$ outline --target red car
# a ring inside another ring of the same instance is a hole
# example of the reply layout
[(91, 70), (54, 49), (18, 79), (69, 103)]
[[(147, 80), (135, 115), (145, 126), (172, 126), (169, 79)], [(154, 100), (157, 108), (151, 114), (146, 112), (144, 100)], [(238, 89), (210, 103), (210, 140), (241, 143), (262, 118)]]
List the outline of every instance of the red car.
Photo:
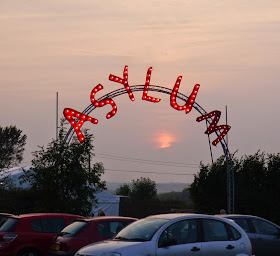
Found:
[(13, 215), (5, 217), (0, 223), (0, 256), (43, 256), (47, 255), (48, 250), (52, 242), (53, 237), (59, 232), (66, 226), (70, 224), (76, 219), (85, 218), (82, 216), (70, 214), (56, 213), (33, 213), (31, 214)]
[(49, 252), (49, 256), (71, 256), (75, 254), (79, 249), (91, 243), (113, 238), (122, 228), (137, 220), (135, 218), (111, 216), (103, 216), (101, 217), (96, 217), (86, 218), (81, 220), (77, 220), (65, 228), (53, 239), (53, 243), (50, 248)]

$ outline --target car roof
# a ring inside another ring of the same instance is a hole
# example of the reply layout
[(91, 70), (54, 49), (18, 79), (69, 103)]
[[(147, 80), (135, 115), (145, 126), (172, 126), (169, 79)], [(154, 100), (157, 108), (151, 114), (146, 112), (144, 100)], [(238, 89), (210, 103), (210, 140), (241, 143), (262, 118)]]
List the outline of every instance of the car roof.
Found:
[(252, 215), (238, 214), (216, 214), (218, 215), (214, 215), (214, 216), (226, 218), (237, 217), (250, 218), (254, 217), (252, 218), (258, 218), (263, 219), (263, 218), (256, 216)]
[(217, 214), (213, 216), (227, 217), (256, 217), (252, 215), (237, 214)]
[[(96, 221), (111, 220), (131, 220), (135, 221), (139, 219), (136, 218), (120, 216), (96, 216), (94, 217), (88, 217), (81, 219), (81, 221), (92, 222)], [(80, 220), (79, 218), (78, 221)]]
[(13, 214), (5, 213), (0, 213), (0, 216), (11, 216)]
[(48, 217), (46, 216), (53, 217), (64, 217), (64, 216), (76, 218), (85, 218), (85, 217), (73, 214), (63, 213), (27, 213), (29, 214), (12, 215), (7, 217), (10, 217), (18, 219), (25, 218), (42, 217)]
[(184, 217), (197, 218), (216, 218), (217, 220), (217, 216), (210, 215), (204, 214), (187, 213), (169, 213), (167, 214), (161, 214), (148, 216), (147, 218), (161, 218), (168, 219), (170, 220)]
[(219, 215), (214, 215), (214, 216), (226, 218), (232, 218), (236, 217), (237, 218), (254, 218), (262, 220), (264, 220), (278, 226), (278, 227), (280, 226), (275, 223), (267, 219), (260, 217), (252, 215), (235, 214), (217, 214)]

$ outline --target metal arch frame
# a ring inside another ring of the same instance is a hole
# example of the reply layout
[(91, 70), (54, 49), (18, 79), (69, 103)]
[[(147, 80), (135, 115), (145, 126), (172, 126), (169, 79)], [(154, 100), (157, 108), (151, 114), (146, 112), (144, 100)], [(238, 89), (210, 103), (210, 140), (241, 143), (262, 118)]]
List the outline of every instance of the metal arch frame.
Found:
[[(228, 147), (228, 146), (226, 141), (224, 137), (220, 142), (223, 149), (224, 155), (226, 159), (228, 167), (227, 174), (227, 203), (228, 213), (234, 213), (234, 207), (235, 209), (234, 200), (235, 191), (234, 180), (234, 174), (233, 163)], [(106, 98), (114, 98), (123, 94), (127, 94), (127, 90), (124, 87), (113, 91), (97, 99), (98, 102)], [(154, 91), (163, 93), (171, 95), (173, 90), (165, 87), (153, 85), (149, 85), (149, 91)], [(71, 125), (65, 137), (64, 142), (68, 144), (70, 143), (75, 132), (75, 131)], [(206, 115), (207, 113), (200, 105), (195, 102), (192, 107), (202, 115)], [(130, 86), (131, 92), (143, 91), (145, 86), (146, 85), (136, 85)], [(93, 111), (96, 107), (92, 104), (91, 104), (83, 110), (83, 114), (87, 115)], [(186, 102), (189, 97), (177, 91), (177, 97), (181, 100)], [(206, 119), (206, 123), (207, 127), (211, 124), (209, 120), (213, 121), (213, 117)], [(218, 130), (214, 132), (218, 136), (222, 133)]]

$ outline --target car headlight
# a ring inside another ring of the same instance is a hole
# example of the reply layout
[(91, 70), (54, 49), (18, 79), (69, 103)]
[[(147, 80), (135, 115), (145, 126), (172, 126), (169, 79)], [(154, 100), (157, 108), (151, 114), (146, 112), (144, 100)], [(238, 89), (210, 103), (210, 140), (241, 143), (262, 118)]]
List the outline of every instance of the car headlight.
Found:
[(121, 256), (121, 254), (120, 253), (112, 252), (107, 252), (100, 255), (103, 256)]

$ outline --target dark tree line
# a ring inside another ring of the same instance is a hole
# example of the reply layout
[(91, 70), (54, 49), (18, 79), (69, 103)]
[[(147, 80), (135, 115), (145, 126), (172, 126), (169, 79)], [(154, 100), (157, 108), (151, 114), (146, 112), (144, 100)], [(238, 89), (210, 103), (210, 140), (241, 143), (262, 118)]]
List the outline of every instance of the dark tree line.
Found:
[(158, 201), (157, 194), (156, 183), (148, 178), (142, 177), (136, 180), (133, 180), (131, 184), (124, 184), (119, 187), (116, 191), (116, 195), (122, 195), (128, 198), (121, 198), (120, 211), (121, 215), (126, 216), (130, 216), (140, 218), (148, 216), (146, 215), (154, 214), (156, 209), (150, 205), (155, 205)]
[[(91, 214), (92, 207), (96, 204), (95, 195), (97, 191), (107, 188), (105, 182), (101, 180), (101, 176), (104, 172), (103, 163), (96, 163), (89, 165), (90, 159), (93, 154), (93, 146), (92, 144), (93, 136), (88, 134), (86, 130), (84, 132), (85, 140), (82, 144), (77, 139), (73, 138), (72, 142), (68, 144), (63, 142), (66, 134), (63, 120), (62, 120), (59, 133), (59, 138), (50, 142), (46, 147), (39, 147), (39, 150), (33, 152), (34, 159), (32, 161), (32, 166), (30, 170), (24, 172), (20, 179), (22, 183), (28, 184), (28, 188), (24, 189), (15, 187), (9, 178), (1, 179), (0, 194), (0, 212), (7, 212), (17, 214), (31, 212), (64, 212), (78, 214), (88, 216)], [(15, 147), (19, 150), (14, 150), (10, 157), (4, 158), (6, 159), (18, 159), (19, 163), (22, 157), (23, 148)], [(20, 146), (26, 138), (24, 134)], [(8, 161), (12, 164), (12, 160)]]
[(189, 192), (185, 189), (181, 192), (173, 192), (157, 195), (156, 183), (148, 178), (142, 177), (136, 180), (132, 180), (132, 184), (122, 184), (116, 191), (117, 195), (127, 196), (125, 205), (121, 203), (121, 214), (125, 216), (130, 216), (140, 218), (155, 214), (165, 213), (169, 213), (172, 211), (183, 211), (189, 207)]
[[(235, 175), (235, 213), (255, 215), (269, 219), (278, 223), (280, 223), (280, 164), (280, 154), (267, 154), (258, 152), (252, 155), (244, 155), (241, 159), (233, 158)], [(213, 165), (205, 165), (201, 163), (200, 172), (195, 176), (194, 181), (190, 186), (189, 190), (194, 207), (197, 212), (214, 214), (219, 212), (222, 208), (226, 209), (227, 203), (227, 188), (226, 175), (227, 171), (226, 161), (222, 155)]]
[(142, 178), (136, 179), (138, 180), (133, 180), (131, 185), (125, 184), (121, 185), (116, 191), (116, 195), (130, 196), (131, 200), (139, 202), (144, 201), (154, 200), (157, 199), (157, 194), (156, 183), (148, 178), (140, 177)]

